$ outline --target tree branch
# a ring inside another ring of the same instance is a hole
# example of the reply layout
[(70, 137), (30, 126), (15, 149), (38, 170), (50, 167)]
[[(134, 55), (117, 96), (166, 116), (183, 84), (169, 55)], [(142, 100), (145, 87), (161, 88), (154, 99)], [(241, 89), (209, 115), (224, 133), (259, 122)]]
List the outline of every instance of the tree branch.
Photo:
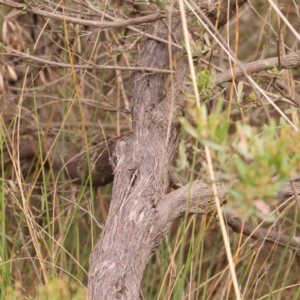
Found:
[[(213, 192), (210, 185), (198, 180), (197, 180), (188, 185), (187, 180), (178, 175), (171, 177), (175, 179), (174, 184), (178, 186), (178, 184), (187, 183), (186, 185), (164, 196), (159, 204), (158, 209), (160, 213), (160, 221), (157, 223), (159, 228), (164, 228), (164, 232), (168, 232), (175, 220), (185, 215), (186, 213), (199, 215), (203, 214), (207, 214), (214, 209), (213, 196)], [(290, 249), (299, 251), (300, 247), (300, 237), (292, 237), (278, 232), (274, 230), (262, 228), (243, 221), (229, 213), (225, 213), (225, 216), (227, 223), (235, 232), (244, 234), (258, 240), (271, 242)], [(276, 198), (278, 202), (282, 202), (289, 198), (294, 196), (294, 192), (289, 181), (277, 192)], [(226, 200), (226, 185), (217, 183), (220, 198)], [(300, 192), (300, 181), (292, 181), (296, 191)]]
[[(157, 241), (170, 229), (175, 220), (185, 215), (188, 206), (188, 213), (200, 215), (207, 214), (214, 209), (213, 197), (212, 190), (210, 185), (198, 180), (191, 183), (171, 169), (169, 171), (170, 185), (176, 190), (162, 197), (162, 200), (158, 203), (157, 210), (159, 214), (157, 225), (160, 230), (154, 231), (160, 234), (156, 237)], [(54, 152), (51, 149), (55, 138), (48, 135), (43, 145), (44, 147), (45, 156), (48, 156), (48, 160), (55, 169), (60, 170), (64, 168), (66, 172), (75, 183), (80, 183), (86, 181), (88, 175), (86, 161), (86, 153), (77, 153), (72, 143), (64, 141), (64, 152), (61, 143), (56, 143)], [(247, 222), (242, 222), (239, 218), (227, 213), (225, 215), (227, 223), (235, 232), (244, 234), (258, 240), (274, 243), (292, 250), (298, 250), (300, 245), (300, 238), (296, 237), (291, 237), (273, 230), (258, 227)], [(90, 153), (90, 160), (92, 167), (92, 183), (96, 186), (103, 186), (113, 181), (113, 171), (109, 159), (109, 153), (113, 153), (117, 143), (127, 137), (123, 137), (115, 138), (107, 142), (108, 148), (105, 143), (92, 149)], [(38, 154), (38, 141), (34, 135), (28, 136), (21, 139), (19, 152), (20, 154), (20, 159), (30, 159)], [(293, 181), (291, 186), (290, 182), (286, 183), (277, 193), (276, 197), (278, 204), (300, 192), (300, 182), (298, 177), (298, 180)], [(226, 196), (226, 184), (216, 183), (220, 194), (225, 200)], [(4, 161), (8, 164), (11, 160), (7, 147), (4, 150)]]
[[(247, 72), (250, 75), (257, 72), (265, 70), (270, 70), (275, 67), (279, 67), (278, 57), (273, 57), (275, 58), (271, 58), (260, 60), (242, 65), (243, 70)], [(291, 69), (296, 68), (300, 66), (300, 52), (290, 54), (286, 55), (280, 57), (280, 67), (283, 69)], [(232, 71), (233, 70), (229, 69), (225, 71), (217, 74), (216, 79), (216, 85), (219, 85), (225, 82), (232, 80)], [(243, 72), (241, 68), (237, 67), (235, 77), (243, 76)]]
[(91, 63), (87, 65), (73, 65), (59, 62), (51, 61), (51, 57), (48, 58), (50, 59), (45, 59), (35, 56), (26, 54), (19, 51), (13, 49), (9, 49), (9, 50), (4, 46), (2, 44), (2, 48), (6, 50), (8, 55), (19, 57), (30, 61), (26, 61), (26, 64), (30, 64), (32, 60), (33, 61), (43, 64), (43, 67), (50, 67), (48, 66), (59, 68), (69, 68), (89, 70), (97, 69), (106, 70), (110, 70), (133, 71), (141, 71), (150, 73), (156, 73), (167, 74), (174, 73), (173, 71), (153, 68), (149, 68), (145, 67), (146, 68), (138, 67), (127, 67), (117, 66), (99, 65), (91, 64)]
[(237, 217), (227, 213), (224, 215), (228, 225), (236, 232), (240, 234), (242, 232), (243, 234), (260, 241), (265, 241), (280, 245), (282, 247), (288, 247), (289, 249), (299, 251), (300, 249), (300, 237), (292, 237), (288, 235), (281, 233), (275, 230), (262, 228), (248, 223), (249, 222), (244, 222)]
[(166, 17), (166, 16), (161, 13), (157, 13), (146, 16), (134, 18), (131, 18), (127, 20), (121, 19), (116, 19), (110, 22), (108, 21), (99, 21), (87, 20), (66, 16), (61, 14), (55, 13), (50, 12), (36, 8), (24, 3), (17, 3), (13, 1), (7, 0), (0, 0), (0, 4), (13, 8), (28, 12), (48, 18), (61, 21), (66, 21), (66, 23), (70, 23), (75, 24), (86, 26), (95, 27), (103, 29), (118, 29), (130, 26), (143, 24), (156, 21)]
[[(211, 186), (197, 180), (190, 185), (186, 185), (171, 193), (166, 195), (167, 188), (171, 180), (172, 186), (178, 187), (178, 183), (183, 184), (184, 180), (169, 171), (173, 156), (178, 144), (179, 129), (177, 118), (185, 103), (183, 93), (186, 83), (184, 73), (188, 73), (187, 58), (183, 55), (174, 79), (174, 95), (169, 94), (163, 99), (164, 74), (145, 74), (142, 70), (155, 68), (160, 70), (168, 67), (169, 59), (169, 50), (166, 44), (150, 39), (145, 43), (137, 63), (141, 69), (135, 69), (132, 78), (134, 107), (132, 115), (133, 121), (133, 134), (114, 140), (106, 146), (96, 150), (92, 155), (91, 161), (96, 167), (92, 172), (92, 176), (100, 176), (99, 185), (105, 184), (114, 180), (113, 195), (109, 212), (104, 231), (91, 256), (89, 276), (89, 293), (92, 299), (138, 299), (140, 283), (146, 266), (151, 256), (176, 219), (181, 217), (185, 214), (188, 200), (188, 213), (210, 213), (213, 207)], [(236, 4), (242, 5), (247, 0), (220, 1), (220, 12), (207, 11), (212, 22), (218, 20), (218, 26), (224, 25), (230, 16), (234, 14)], [(73, 174), (76, 180), (86, 176), (84, 170), (84, 154), (75, 155), (75, 159), (68, 157), (68, 162), (62, 161), (56, 151), (56, 155), (51, 162), (57, 167), (66, 167), (72, 161), (72, 168), (68, 169), (68, 173)], [(166, 40), (168, 36), (168, 29), (165, 23), (160, 20), (155, 23), (150, 34), (162, 39)], [(172, 32), (176, 37), (181, 35), (181, 20), (173, 20)], [(53, 141), (49, 140), (51, 145), (46, 144), (43, 150), (45, 156), (51, 157)], [(223, 184), (218, 184), (219, 192), (224, 195), (227, 187)], [(285, 187), (278, 196), (285, 196), (290, 187)], [(234, 218), (232, 227), (239, 230), (239, 224)], [(9, 153), (11, 146), (7, 146), (7, 159), (12, 159)], [(1, 4), (16, 2), (0, 0)], [(28, 149), (33, 153), (35, 149)]]

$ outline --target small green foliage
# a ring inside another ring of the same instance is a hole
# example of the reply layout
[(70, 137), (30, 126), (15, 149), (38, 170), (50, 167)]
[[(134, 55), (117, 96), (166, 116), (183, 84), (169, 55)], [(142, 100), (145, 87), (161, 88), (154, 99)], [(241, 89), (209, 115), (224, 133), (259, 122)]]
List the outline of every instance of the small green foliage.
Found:
[(300, 136), (290, 126), (283, 124), (281, 128), (277, 128), (274, 121), (266, 128), (260, 135), (254, 127), (238, 125), (237, 134), (234, 141), (232, 141), (232, 149), (236, 152), (228, 163), (227, 168), (234, 177), (233, 185), (228, 191), (231, 199), (229, 203), (236, 208), (235, 213), (240, 213), (243, 211), (242, 215), (249, 216), (253, 214), (246, 211), (250, 209), (253, 210), (255, 201), (261, 200), (267, 203), (274, 198), (279, 188), (293, 175), (300, 169), (300, 156), (298, 150), (300, 146)]
[(22, 8), (24, 10), (28, 7), (26, 6), (28, 5), (21, 3), (17, 5), (18, 8)]
[(38, 285), (36, 288), (36, 295), (27, 297), (28, 296), (24, 296), (21, 283), (17, 282), (12, 286), (8, 287), (5, 292), (5, 299), (10, 300), (20, 299), (21, 300), (32, 300), (36, 299), (41, 300), (49, 300), (47, 299), (56, 300), (67, 299), (78, 300), (82, 300), (86, 299), (86, 292), (84, 288), (76, 282), (68, 282), (67, 278), (63, 277), (64, 278), (57, 278), (52, 280), (46, 285)]
[(198, 89), (201, 90), (207, 89), (209, 85), (210, 79), (210, 72), (207, 70), (203, 70), (197, 74), (197, 81)]
[[(165, 7), (168, 3), (169, 4), (170, 3), (166, 0), (156, 0), (155, 2), (159, 7), (161, 9), (164, 11), (166, 10)], [(141, 2), (147, 2), (149, 5), (149, 1), (145, 0), (144, 1), (138, 0)]]
[(78, 37), (80, 30), (80, 28), (78, 24), (76, 24), (74, 28), (76, 34)]
[(251, 92), (247, 98), (246, 101), (250, 102), (251, 104), (252, 102), (252, 106), (257, 106), (258, 104), (257, 98), (254, 92)]
[(269, 65), (273, 68), (267, 70), (267, 73), (271, 75), (273, 75), (279, 77), (281, 74), (282, 76), (282, 74), (284, 70), (278, 70), (277, 66), (273, 64), (269, 63), (265, 63), (268, 67)]
[(219, 92), (218, 94), (215, 90), (216, 72), (214, 68), (213, 68), (209, 70), (205, 69), (197, 74), (197, 78), (196, 76), (198, 90), (200, 94), (200, 98), (204, 101), (208, 99), (217, 98), (219, 97)]
[(35, 49), (29, 50), (31, 49), (27, 48), (26, 49), (25, 53), (28, 55), (34, 55), (35, 53)]
[(123, 32), (118, 32), (117, 34), (120, 38), (124, 38), (125, 37), (125, 33)]
[[(34, 55), (35, 51), (34, 49), (32, 50), (31, 51), (28, 47), (27, 49), (26, 47), (25, 54), (32, 56)], [(29, 64), (31, 63), (31, 59), (29, 58), (24, 58), (23, 60), (25, 64)]]
[(237, 103), (241, 103), (243, 99), (244, 94), (243, 91), (243, 82), (239, 82), (238, 86), (237, 95)]
[(186, 146), (184, 141), (181, 141), (179, 145), (178, 151), (177, 166), (181, 169), (183, 169), (187, 167), (188, 165), (186, 149)]
[(294, 107), (292, 108), (287, 109), (283, 112), (286, 114), (292, 114), (294, 112), (298, 112), (296, 113), (300, 114), (300, 108), (298, 107)]
[(208, 37), (207, 33), (201, 34), (199, 34), (195, 33), (195, 34), (197, 38), (191, 45), (192, 54), (194, 59), (197, 58), (209, 57), (211, 50), (211, 45), (210, 40)]
[(194, 108), (189, 112), (195, 124), (193, 125), (183, 117), (180, 121), (184, 129), (204, 146), (209, 147), (216, 171), (220, 180), (227, 182), (228, 186), (227, 195), (229, 196), (226, 208), (233, 213), (247, 218), (251, 216), (263, 216), (267, 214), (265, 209), (261, 207), (271, 205), (278, 189), (295, 174), (300, 171), (300, 134), (282, 120), (279, 126), (273, 121), (261, 131), (257, 128), (239, 123), (236, 124), (236, 130), (234, 134), (230, 133), (231, 124), (226, 117), (226, 112), (221, 112), (222, 102), (220, 101), (214, 113), (208, 115), (206, 106), (203, 105), (200, 109)]

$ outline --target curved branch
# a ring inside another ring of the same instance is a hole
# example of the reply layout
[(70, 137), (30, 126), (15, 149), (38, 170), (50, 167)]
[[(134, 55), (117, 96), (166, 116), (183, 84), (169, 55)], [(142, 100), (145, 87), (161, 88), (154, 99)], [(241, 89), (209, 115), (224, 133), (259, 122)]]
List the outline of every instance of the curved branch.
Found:
[[(169, 171), (170, 185), (176, 190), (162, 197), (161, 201), (157, 204), (157, 209), (159, 216), (155, 232), (159, 232), (157, 239), (159, 242), (161, 236), (168, 231), (173, 224), (175, 220), (185, 215), (188, 201), (188, 213), (200, 215), (209, 213), (214, 207), (212, 190), (210, 185), (198, 180), (190, 183), (172, 169)], [(75, 183), (80, 183), (84, 181), (88, 178), (86, 153), (77, 153), (74, 149), (73, 144), (65, 141), (63, 146), (60, 142), (56, 143), (55, 151), (47, 151), (51, 149), (55, 138), (48, 135), (43, 145), (44, 156), (48, 156), (48, 160), (55, 169), (60, 170), (64, 167), (71, 180), (72, 178)], [(288, 245), (288, 249), (299, 250), (300, 244), (300, 237), (291, 237), (273, 230), (258, 227), (247, 222), (243, 222), (239, 218), (225, 212), (227, 223), (235, 232), (244, 234), (258, 240), (275, 243), (283, 247)], [(92, 183), (96, 186), (103, 186), (113, 181), (113, 170), (109, 160), (110, 153), (114, 151), (117, 143), (126, 138), (126, 136), (113, 139), (107, 142), (107, 147), (104, 142), (90, 151), (90, 160), (92, 167)], [(19, 151), (20, 155), (20, 159), (31, 158), (38, 155), (38, 140), (32, 135), (21, 139)], [(279, 204), (294, 195), (293, 187), (294, 186), (296, 192), (300, 192), (300, 181), (293, 181), (293, 185), (288, 182), (277, 192), (276, 198)], [(225, 200), (226, 185), (217, 183), (220, 194)], [(7, 163), (11, 161), (7, 145), (4, 152), (4, 161)]]
[[(49, 134), (45, 137), (39, 137), (44, 139), (42, 150), (44, 156), (55, 169), (59, 171), (64, 168), (75, 183), (80, 183), (88, 179), (89, 173), (87, 170), (87, 159), (86, 152), (82, 152), (76, 151), (73, 143), (66, 141), (55, 140), (56, 137)], [(203, 182), (196, 180), (189, 185), (189, 181), (177, 174), (174, 168), (170, 168), (169, 173), (169, 185), (176, 190), (165, 195), (159, 204), (163, 211), (167, 211), (163, 207), (174, 206), (170, 213), (170, 217), (172, 220), (182, 216), (182, 212), (185, 212), (185, 208), (188, 193), (190, 193), (190, 213), (199, 213), (196, 200), (200, 192), (202, 201), (201, 208), (205, 203), (209, 203), (212, 193), (210, 186)], [(93, 147), (89, 150), (91, 169), (91, 181), (94, 186), (103, 186), (112, 182), (114, 177), (113, 169), (109, 160), (111, 155), (115, 150), (117, 143), (125, 140), (129, 135), (120, 136), (99, 144)], [(19, 151), (20, 159), (31, 159), (39, 154), (39, 144), (37, 136), (32, 133), (22, 137), (19, 144)], [(276, 198), (279, 203), (283, 202), (286, 198), (294, 195), (292, 187), (287, 182), (277, 193)], [(7, 164), (11, 162), (12, 158), (10, 154), (13, 145), (5, 144), (4, 151), (4, 163)], [(217, 187), (222, 194), (225, 190), (226, 184), (217, 183)], [(300, 182), (295, 180), (293, 183), (297, 192), (300, 191)], [(55, 147), (52, 146), (55, 141)]]
[[(105, 163), (114, 162), (114, 180), (113, 195), (108, 217), (104, 231), (91, 256), (89, 276), (89, 293), (92, 299), (138, 299), (139, 287), (145, 267), (160, 242), (162, 237), (170, 228), (174, 221), (186, 212), (186, 200), (189, 200), (189, 213), (202, 213), (213, 208), (211, 187), (198, 180), (169, 194), (165, 195), (170, 179), (174, 182), (181, 180), (167, 172), (178, 144), (178, 137), (179, 131), (176, 118), (178, 113), (174, 113), (169, 125), (168, 118), (159, 118), (165, 114), (170, 115), (170, 108), (163, 99), (163, 89), (164, 77), (160, 74), (145, 74), (136, 71), (133, 75), (133, 96), (135, 105), (133, 109), (133, 134), (124, 139), (117, 140), (114, 146), (114, 151), (110, 152), (109, 147), (102, 149), (101, 158), (105, 154)], [(168, 47), (149, 39), (142, 50), (138, 62), (141, 66), (158, 68), (162, 69), (168, 67), (169, 57)], [(219, 26), (227, 22), (227, 17), (237, 12), (233, 7), (237, 4), (244, 4), (246, 0), (221, 1), (221, 11), (219, 21)], [(151, 34), (166, 38), (168, 34), (168, 29), (162, 21), (158, 21), (153, 27)], [(179, 106), (178, 111), (183, 107), (182, 101), (178, 100), (180, 96), (180, 89), (173, 105)], [(217, 186), (221, 193), (225, 193), (225, 186), (221, 184)], [(93, 155), (92, 161), (99, 162), (97, 151)], [(111, 165), (110, 167), (108, 182), (113, 178)], [(175, 79), (176, 83), (182, 79), (180, 73)], [(59, 158), (54, 163), (65, 165)], [(47, 146), (45, 150), (46, 156), (51, 154)], [(16, 2), (0, 0), (1, 4)], [(168, 109), (163, 111), (162, 102)], [(170, 134), (166, 138), (167, 129)], [(180, 27), (179, 21), (176, 27)], [(183, 70), (179, 68), (178, 73)]]
[(274, 230), (259, 227), (248, 223), (249, 222), (244, 222), (237, 217), (230, 214), (225, 214), (225, 218), (228, 224), (235, 232), (240, 233), (242, 232), (243, 234), (260, 241), (265, 241), (277, 244), (282, 247), (288, 247), (289, 249), (299, 251), (300, 249), (300, 237), (292, 237)]
[[(274, 57), (272, 58), (264, 59), (242, 65), (243, 70), (247, 72), (250, 75), (257, 72), (265, 70), (269, 70), (275, 67), (279, 67), (278, 57)], [(300, 66), (300, 52), (290, 54), (286, 55), (280, 57), (280, 67), (284, 69), (291, 69), (296, 68)], [(221, 84), (232, 80), (232, 69), (227, 70), (217, 74), (216, 79), (216, 86)], [(235, 77), (239, 77), (244, 75), (242, 69), (237, 66)]]
[(167, 17), (161, 13), (157, 13), (146, 16), (128, 19), (129, 20), (119, 19), (115, 19), (115, 21), (97, 21), (87, 20), (66, 16), (59, 14), (50, 12), (33, 7), (31, 7), (24, 3), (17, 3), (13, 1), (7, 0), (0, 0), (0, 4), (13, 8), (28, 12), (45, 17), (51, 19), (62, 21), (66, 21), (66, 23), (70, 23), (75, 24), (86, 26), (95, 27), (103, 29), (118, 29), (130, 26), (143, 24), (145, 23), (154, 22), (161, 19)]
[[(160, 216), (160, 221), (156, 224), (158, 224), (157, 232), (161, 231), (166, 232), (170, 229), (175, 220), (185, 215), (187, 210), (189, 214), (198, 214), (196, 215), (206, 214), (213, 210), (214, 206), (213, 199), (213, 193), (211, 186), (198, 180), (197, 180), (189, 184), (187, 184), (173, 192), (164, 196), (159, 204), (158, 209)], [(235, 232), (244, 234), (258, 240), (271, 242), (293, 250), (300, 250), (300, 237), (291, 237), (273, 230), (258, 227), (247, 222), (244, 222), (237, 217), (225, 212), (227, 223)], [(276, 198), (278, 202), (282, 202), (288, 198), (293, 196), (294, 194), (293, 188), (288, 181), (277, 193)], [(173, 184), (178, 186), (178, 184), (187, 183), (187, 180), (178, 175), (171, 177), (175, 179)], [(225, 199), (226, 185), (217, 183), (217, 185), (221, 198)], [(296, 191), (300, 191), (300, 181), (292, 181)]]

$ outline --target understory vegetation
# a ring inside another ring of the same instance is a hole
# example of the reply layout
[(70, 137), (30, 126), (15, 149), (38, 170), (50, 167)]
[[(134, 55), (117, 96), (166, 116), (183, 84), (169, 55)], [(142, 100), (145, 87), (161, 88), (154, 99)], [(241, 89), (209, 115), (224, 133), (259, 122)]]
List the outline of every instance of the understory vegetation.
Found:
[[(193, 58), (195, 74), (185, 74), (189, 84), (185, 90), (185, 107), (178, 121), (180, 128), (180, 142), (172, 163), (174, 171), (190, 185), (196, 179), (205, 184), (216, 184), (218, 198), (223, 206), (227, 235), (220, 228), (220, 217), (214, 205), (214, 195), (210, 195), (211, 204), (206, 207), (207, 213), (189, 212), (189, 194), (187, 196), (185, 216), (177, 220), (149, 261), (140, 288), (140, 299), (201, 299), (206, 300), (235, 299), (300, 299), (300, 254), (299, 249), (300, 179), (300, 71), (299, 32), (300, 10), (299, 1), (265, 1), (253, 0), (240, 7), (227, 24), (211, 34), (202, 21), (202, 15), (194, 8), (194, 1), (184, 1), (191, 46), (190, 53), (184, 40), (176, 41), (170, 32), (167, 43), (174, 43), (169, 66), (165, 71), (163, 94), (171, 93), (174, 88), (174, 75), (183, 52)], [(98, 155), (120, 136), (128, 136), (132, 130), (132, 72), (139, 66), (135, 65), (155, 20), (115, 27), (104, 26), (104, 21), (114, 22), (148, 16), (152, 13), (165, 12), (165, 22), (169, 25), (169, 10), (179, 17), (180, 9), (177, 2), (161, 1), (87, 1), (53, 0), (49, 1), (6, 1), (18, 4), (14, 7), (0, 0), (0, 263), (0, 299), (87, 299), (89, 259), (93, 249), (104, 229), (112, 196), (113, 174), (108, 174), (104, 183), (95, 183), (93, 178)], [(207, 1), (199, 1), (199, 5), (206, 14), (218, 8), (218, 3), (210, 7)], [(224, 239), (229, 243), (235, 275), (230, 271)], [(238, 298), (234, 286), (235, 276), (240, 293)], [(81, 24), (71, 22), (68, 18), (83, 20)], [(63, 16), (61, 20), (52, 18), (57, 14)], [(244, 73), (239, 72), (240, 66), (245, 64)], [(198, 95), (192, 88), (196, 84)], [(156, 74), (159, 70), (146, 71)], [(80, 156), (81, 169), (77, 164)]]

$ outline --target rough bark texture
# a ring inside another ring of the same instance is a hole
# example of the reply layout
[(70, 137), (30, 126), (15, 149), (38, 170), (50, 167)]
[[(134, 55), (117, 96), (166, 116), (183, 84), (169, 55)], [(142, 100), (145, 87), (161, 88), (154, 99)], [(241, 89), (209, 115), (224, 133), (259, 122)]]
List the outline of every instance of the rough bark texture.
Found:
[[(144, 270), (151, 256), (156, 249), (162, 238), (178, 215), (172, 215), (174, 210), (171, 202), (166, 206), (163, 197), (169, 184), (169, 170), (173, 155), (177, 148), (179, 131), (177, 120), (178, 116), (184, 105), (183, 91), (185, 86), (185, 78), (184, 73), (189, 73), (186, 57), (183, 56), (174, 79), (175, 83), (175, 96), (172, 100), (171, 94), (164, 99), (162, 93), (164, 78), (162, 74), (148, 74), (140, 72), (133, 73), (132, 78), (133, 84), (132, 88), (134, 104), (132, 117), (133, 121), (133, 133), (125, 139), (117, 143), (115, 151), (112, 158), (114, 162), (114, 186), (110, 209), (105, 228), (100, 240), (96, 246), (90, 260), (89, 283), (89, 294), (92, 299), (139, 299), (139, 288)], [(169, 60), (168, 45), (149, 39), (145, 44), (136, 66), (145, 67), (167, 68)], [(151, 34), (167, 39), (168, 33), (166, 23), (161, 20), (155, 23)], [(180, 40), (181, 25), (179, 21), (173, 21), (172, 32), (175, 37)], [(219, 25), (224, 24), (227, 20), (226, 5), (220, 16)], [(236, 1), (231, 2), (229, 15), (233, 14)], [(222, 1), (221, 10), (226, 1)], [(195, 193), (199, 194), (199, 189), (195, 189)], [(185, 193), (189, 189), (185, 188)]]
[[(300, 66), (300, 51), (295, 53), (290, 54), (283, 56), (281, 56), (280, 61), (280, 66), (279, 64), (278, 57), (264, 59), (248, 63), (242, 65), (243, 69), (250, 74), (260, 72), (258, 71), (273, 69), (271, 68), (277, 67), (285, 69), (292, 69), (296, 68)], [(230, 69), (216, 75), (216, 85), (232, 80), (232, 70)], [(244, 75), (242, 71), (239, 67), (236, 69), (235, 76), (236, 78)]]
[[(73, 147), (72, 143), (56, 141), (56, 136), (48, 134), (43, 145), (43, 155), (53, 167), (59, 170), (64, 168), (70, 179), (77, 184), (90, 178), (95, 186), (102, 186), (114, 181), (113, 196), (104, 232), (91, 257), (89, 279), (89, 293), (92, 299), (138, 299), (140, 283), (147, 263), (161, 241), (162, 237), (168, 232), (175, 220), (183, 216), (186, 210), (187, 195), (189, 194), (189, 214), (209, 213), (213, 208), (213, 203), (209, 203), (212, 193), (210, 185), (197, 180), (190, 184), (172, 171), (171, 163), (174, 152), (177, 148), (179, 131), (177, 119), (185, 104), (183, 90), (187, 89), (185, 74), (190, 74), (186, 56), (183, 52), (174, 80), (174, 94), (169, 94), (163, 99), (164, 74), (151, 74), (144, 72), (136, 72), (132, 74), (133, 84), (132, 88), (134, 103), (132, 116), (133, 122), (133, 132), (126, 136), (119, 137), (95, 147), (90, 153), (91, 173), (87, 172), (86, 152), (78, 153)], [(136, 66), (146, 68), (168, 69), (169, 58), (168, 45), (150, 38), (144, 45)], [(273, 230), (259, 229), (249, 224), (242, 225), (238, 218), (226, 214), (228, 224), (234, 230), (251, 236), (256, 239), (277, 243), (284, 246), (290, 238)], [(246, 0), (231, 0), (228, 6), (228, 0), (224, 0), (220, 2), (220, 13), (217, 12), (218, 1), (200, 1), (199, 5), (214, 25), (217, 21), (219, 27), (225, 24), (236, 11), (236, 2), (240, 7)], [(31, 133), (21, 140), (19, 147), (20, 158), (30, 158), (38, 154), (38, 137)], [(159, 38), (168, 39), (168, 31), (165, 20), (158, 20), (148, 33)], [(277, 194), (278, 202), (294, 195), (288, 182)], [(174, 19), (172, 27), (173, 38), (181, 41), (181, 22)], [(14, 159), (11, 153), (12, 146), (7, 144), (4, 153), (5, 164)], [(218, 83), (231, 79), (229, 73), (224, 72), (217, 79)], [(290, 249), (298, 249), (299, 239), (295, 238), (290, 242)], [(265, 66), (263, 61), (256, 64), (257, 69), (252, 67), (252, 72), (260, 70)], [(281, 67), (289, 67), (290, 57), (286, 57), (289, 61), (282, 60)], [(169, 185), (178, 190), (166, 195), (166, 190)], [(227, 186), (216, 184), (222, 195)], [(294, 181), (295, 190), (300, 191), (300, 182)]]
[[(109, 213), (104, 232), (91, 257), (89, 274), (90, 278), (89, 292), (92, 299), (139, 299), (139, 287), (146, 264), (157, 246), (159, 241), (154, 237), (157, 233), (154, 229), (158, 216), (157, 206), (169, 185), (169, 178), (168, 171), (172, 157), (177, 147), (178, 135), (177, 124), (172, 124), (170, 137), (166, 141), (168, 126), (168, 118), (162, 117), (166, 112), (161, 112), (162, 106), (159, 105), (163, 97), (163, 74), (145, 74), (141, 72), (136, 72), (132, 75), (134, 104), (133, 115), (133, 133), (125, 139), (118, 143), (112, 159), (115, 163), (114, 170), (114, 182), (113, 195)], [(144, 67), (154, 66), (166, 69), (169, 59), (168, 46), (153, 40), (148, 40), (145, 45), (137, 64)], [(152, 34), (167, 38), (167, 28), (164, 21), (159, 21), (154, 25)], [(173, 28), (174, 34), (181, 25), (178, 21)]]

